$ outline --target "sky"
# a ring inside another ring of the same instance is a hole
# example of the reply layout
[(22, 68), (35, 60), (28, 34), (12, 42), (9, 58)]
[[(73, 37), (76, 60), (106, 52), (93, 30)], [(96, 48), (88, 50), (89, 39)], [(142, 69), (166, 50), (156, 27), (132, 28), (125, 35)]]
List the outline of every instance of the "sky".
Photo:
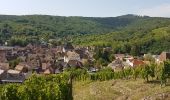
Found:
[(170, 17), (170, 0), (0, 0), (0, 14), (11, 15), (28, 15), (37, 14), (46, 15), (65, 16), (76, 16), (95, 17), (112, 17), (129, 14), (145, 15), (153, 17)]

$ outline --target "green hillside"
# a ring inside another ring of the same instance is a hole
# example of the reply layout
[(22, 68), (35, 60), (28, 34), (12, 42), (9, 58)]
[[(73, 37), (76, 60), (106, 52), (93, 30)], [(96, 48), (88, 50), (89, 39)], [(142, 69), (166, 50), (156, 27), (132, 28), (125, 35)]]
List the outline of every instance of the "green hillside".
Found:
[(145, 53), (149, 53), (147, 52), (158, 54), (163, 51), (169, 51), (170, 49), (170, 19), (166, 18), (161, 18), (141, 17), (136, 17), (136, 20), (123, 27), (120, 28), (120, 29), (113, 32), (111, 32), (107, 34), (99, 34), (87, 35), (76, 37), (75, 36), (74, 43), (75, 43), (83, 45), (88, 45), (107, 46), (112, 46), (114, 51), (117, 53), (130, 53), (134, 55), (139, 55)]
[(77, 45), (84, 45), (91, 46), (89, 45), (102, 46), (112, 46), (115, 53), (130, 53), (134, 55), (138, 55), (149, 52), (158, 54), (163, 51), (168, 51), (170, 48), (170, 18), (156, 18), (145, 16), (127, 15), (115, 17), (106, 17), (102, 18), (98, 17), (69, 17), (59, 16), (37, 15), (16, 16), (10, 15), (0, 15), (0, 44), (4, 44), (7, 40), (9, 45), (17, 45), (24, 46), (30, 43), (39, 43), (42, 41), (47, 41), (47, 43), (49, 39), (54, 39), (61, 42), (65, 41), (70, 41)]

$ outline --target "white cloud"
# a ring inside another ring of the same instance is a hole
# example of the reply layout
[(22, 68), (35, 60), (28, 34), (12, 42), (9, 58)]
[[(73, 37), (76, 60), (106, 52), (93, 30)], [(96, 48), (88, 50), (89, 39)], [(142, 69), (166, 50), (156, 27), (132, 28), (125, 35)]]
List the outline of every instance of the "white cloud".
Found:
[(170, 17), (170, 4), (164, 4), (150, 8), (143, 9), (139, 10), (137, 14), (142, 15), (147, 15), (153, 17)]

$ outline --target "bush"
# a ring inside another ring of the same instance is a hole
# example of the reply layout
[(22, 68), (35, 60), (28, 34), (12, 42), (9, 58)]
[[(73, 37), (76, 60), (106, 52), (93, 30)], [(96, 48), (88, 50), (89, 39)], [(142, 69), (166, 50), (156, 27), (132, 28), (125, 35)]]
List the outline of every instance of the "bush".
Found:
[(34, 75), (29, 79), (22, 84), (9, 84), (5, 85), (2, 89), (2, 93), (0, 95), (0, 99), (3, 100), (70, 100), (72, 99), (72, 95), (70, 90), (71, 90), (72, 87), (71, 86), (68, 82), (69, 76), (65, 74), (63, 74), (59, 75), (39, 76)]

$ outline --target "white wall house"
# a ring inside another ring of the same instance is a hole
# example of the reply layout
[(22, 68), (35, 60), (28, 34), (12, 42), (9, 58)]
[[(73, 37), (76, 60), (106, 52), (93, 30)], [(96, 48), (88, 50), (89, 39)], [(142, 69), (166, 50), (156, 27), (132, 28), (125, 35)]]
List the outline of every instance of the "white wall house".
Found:
[(131, 59), (126, 59), (126, 63), (133, 67), (133, 62), (131, 61), (129, 60)]
[(64, 56), (64, 62), (69, 62), (71, 60), (75, 60), (80, 61), (81, 59), (80, 60), (80, 55), (74, 52), (69, 51), (69, 53), (68, 51), (66, 56)]

